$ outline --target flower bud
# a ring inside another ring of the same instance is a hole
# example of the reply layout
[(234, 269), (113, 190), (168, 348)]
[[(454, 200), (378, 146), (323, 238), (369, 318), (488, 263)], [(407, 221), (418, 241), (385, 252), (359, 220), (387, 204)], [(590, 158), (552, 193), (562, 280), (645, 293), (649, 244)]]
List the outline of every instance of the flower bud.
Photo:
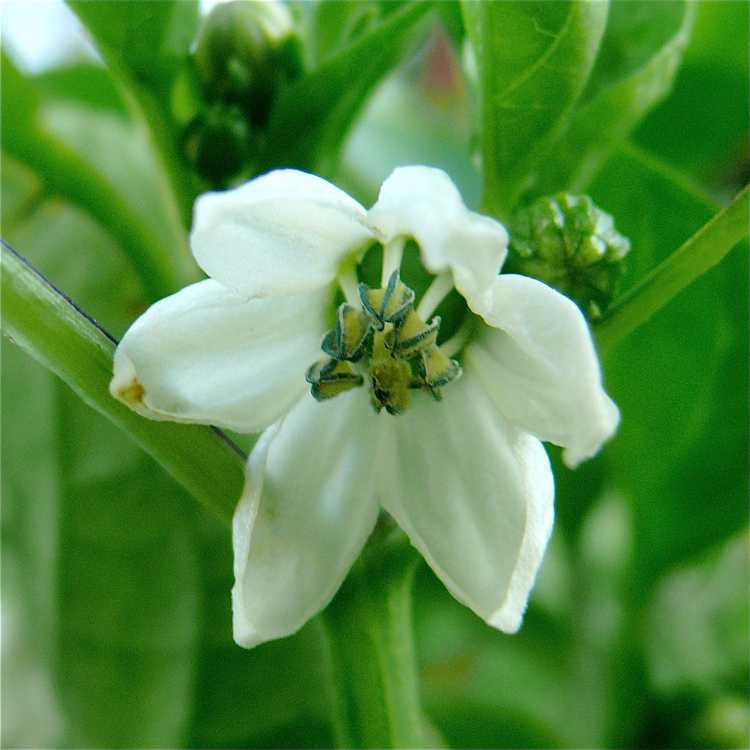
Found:
[(239, 174), (254, 156), (256, 148), (253, 134), (245, 115), (237, 106), (217, 103), (209, 106), (194, 119), (187, 128), (183, 142), (186, 156), (195, 166), (197, 173), (215, 187), (224, 187), (230, 179)]
[(298, 39), (294, 34), (290, 13), (283, 4), (274, 0), (259, 2), (251, 0), (235, 0), (215, 6), (205, 20), (199, 33), (195, 53), (196, 66), (207, 100), (238, 104), (243, 109), (254, 125), (264, 125), (267, 121), (274, 96), (279, 86), (301, 73), (301, 52)]
[(551, 196), (540, 198), (529, 206), (519, 210), (513, 220), (508, 261), (504, 269), (540, 279), (574, 300), (591, 319), (599, 317), (609, 304), (622, 271), (622, 262), (630, 249), (630, 241), (615, 230), (612, 216), (598, 208), (589, 197), (560, 193)]

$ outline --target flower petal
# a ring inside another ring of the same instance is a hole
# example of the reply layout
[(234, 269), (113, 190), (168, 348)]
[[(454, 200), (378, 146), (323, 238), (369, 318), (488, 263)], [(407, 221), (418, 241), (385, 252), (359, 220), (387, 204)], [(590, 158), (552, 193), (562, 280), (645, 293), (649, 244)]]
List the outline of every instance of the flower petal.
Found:
[(453, 595), (492, 625), (507, 632), (515, 632), (520, 625), (526, 603), (551, 532), (553, 517), (553, 479), (546, 454), (539, 441), (513, 427), (499, 414), (476, 379), (466, 374), (461, 380), (446, 387), (442, 403), (434, 403), (426, 397), (416, 397), (409, 412), (392, 420), (393, 438), (385, 443), (389, 464), (385, 463), (381, 502), (403, 528)]
[(196, 201), (191, 246), (196, 260), (208, 275), (246, 295), (257, 296), (273, 296), (298, 292), (322, 286), (333, 280), (342, 257), (369, 241), (373, 237), (364, 224), (365, 212), (361, 205), (335, 186), (317, 176), (290, 169), (273, 171), (232, 190), (204, 194)]
[(399, 236), (413, 237), (419, 245), (424, 265), (431, 272), (437, 274), (447, 270), (452, 270), (455, 286), (472, 306), (472, 297), (481, 293), (498, 273), (507, 253), (508, 236), (504, 227), (493, 219), (470, 211), (466, 208), (456, 187), (446, 173), (439, 169), (421, 166), (410, 166), (396, 169), (382, 185), (378, 200), (368, 214), (368, 222), (386, 243)]
[(618, 409), (603, 389), (601, 373), (595, 348), (585, 319), (573, 302), (547, 285), (527, 277), (509, 274), (497, 277), (478, 311), (489, 325), (465, 351), (464, 366), (475, 371), (499, 409), (510, 420), (539, 438), (565, 447), (565, 463), (572, 467), (595, 454), (616, 429), (619, 419)]
[(338, 588), (374, 526), (379, 510), (372, 491), (382, 421), (369, 406), (366, 393), (362, 388), (321, 404), (306, 395), (281, 423), (266, 430), (250, 456), (245, 491), (234, 515), (233, 530), (235, 584), (232, 593), (235, 642), (249, 648), (264, 641), (292, 634), (327, 604)]
[(304, 376), (307, 368), (320, 354), (320, 342), (325, 329), (324, 313), (330, 294), (326, 289), (275, 299), (244, 299), (212, 279), (191, 285), (151, 306), (129, 329), (116, 350), (111, 392), (141, 414), (150, 418), (213, 424), (244, 432), (253, 432), (263, 429), (284, 414), (306, 389)]

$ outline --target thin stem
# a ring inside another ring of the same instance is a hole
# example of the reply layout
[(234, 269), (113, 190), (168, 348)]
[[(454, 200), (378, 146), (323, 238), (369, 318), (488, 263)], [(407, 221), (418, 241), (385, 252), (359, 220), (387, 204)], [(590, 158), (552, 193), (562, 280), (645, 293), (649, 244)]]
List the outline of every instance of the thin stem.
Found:
[(400, 268), (402, 260), (405, 241), (403, 238), (396, 238), (384, 246), (381, 279), (381, 286), (385, 287), (392, 273)]
[(231, 520), (233, 509), (243, 487), (243, 456), (208, 427), (152, 421), (139, 416), (110, 396), (108, 387), (112, 372), (112, 359), (116, 341), (6, 243), (2, 241), (2, 270), (1, 279), (3, 333), (68, 385), (89, 405), (123, 429), (197, 499), (227, 523)]
[(474, 332), (476, 325), (476, 317), (468, 313), (462, 324), (457, 332), (440, 346), (441, 351), (448, 357), (453, 357), (459, 353), (466, 345)]
[(12, 156), (35, 172), (43, 182), (47, 194), (56, 193), (88, 213), (115, 237), (141, 280), (148, 298), (153, 301), (171, 293), (181, 285), (176, 269), (178, 257), (173, 248), (164, 245), (161, 239), (132, 211), (112, 184), (66, 144), (51, 134), (37, 130), (27, 139), (9, 139), (3, 145)]
[(411, 748), (423, 746), (422, 713), (420, 705), (411, 613), (411, 588), (419, 558), (399, 532), (383, 542), (376, 533), (334, 600), (320, 618), (328, 669), (328, 686), (336, 744), (340, 747), (381, 748)]
[(451, 272), (446, 272), (435, 277), (420, 301), (416, 311), (420, 318), (425, 321), (433, 314), (442, 301), (453, 288), (453, 280)]
[(614, 305), (596, 326), (596, 337), (600, 349), (604, 354), (618, 341), (639, 327), (681, 291), (724, 258), (726, 254), (748, 235), (748, 210), (750, 206), (750, 186), (739, 193), (728, 207), (718, 213), (679, 248), (660, 264), (642, 281)]
[(356, 307), (360, 305), (359, 298), (358, 281), (355, 264), (351, 263), (344, 266), (340, 271), (338, 277), (339, 283), (346, 300), (349, 305)]

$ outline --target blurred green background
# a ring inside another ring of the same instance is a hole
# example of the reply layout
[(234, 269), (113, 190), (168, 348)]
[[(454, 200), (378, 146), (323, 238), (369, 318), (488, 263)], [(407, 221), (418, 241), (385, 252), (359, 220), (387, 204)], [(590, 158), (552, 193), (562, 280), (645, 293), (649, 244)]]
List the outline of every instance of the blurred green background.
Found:
[[(620, 432), (599, 457), (571, 473), (556, 459), (557, 525), (523, 628), (515, 637), (493, 631), (450, 597), (424, 564), (419, 570), (415, 600), (416, 636), (426, 721), (434, 741), (456, 747), (592, 747), (686, 748), (747, 747), (750, 718), (748, 702), (748, 422), (747, 251), (737, 249), (610, 354), (604, 365), (607, 387), (623, 413)], [(230, 618), (231, 556), (227, 531), (196, 505), (152, 460), (4, 337), (2, 343), (2, 743), (4, 747), (326, 747), (333, 742), (322, 685), (319, 637), (314, 622), (293, 637), (244, 652), (232, 643)], [(588, 191), (632, 241), (623, 291), (688, 238), (748, 180), (748, 4), (731, 2), (701, 2), (674, 87), (600, 169)], [(462, 74), (461, 17), (449, 2), (419, 28), (400, 67), (379, 86), (346, 142), (341, 160), (329, 176), (368, 206), (383, 178), (398, 164), (423, 163), (446, 168), (472, 206), (479, 202), (471, 85)], [(19, 115), (35, 96), (46, 131), (115, 186), (132, 215), (166, 248), (179, 248), (182, 238), (164, 196), (149, 142), (102, 66), (79, 53), (85, 36), (72, 15), (52, 31), (65, 55), (44, 67), (29, 65), (28, 40), (41, 33), (51, 3), (25, 3), (24, 36), (9, 22), (5, 49), (27, 79), (23, 100), (3, 101)], [(40, 158), (20, 159), (5, 147), (14, 136), (3, 130), (2, 235), (116, 337), (147, 305), (150, 292), (121, 249), (123, 230), (94, 217)], [(383, 12), (379, 3), (359, 3), (363, 14)], [(622, 3), (618, 13), (636, 12), (643, 4)], [(188, 267), (184, 256), (167, 262)]]

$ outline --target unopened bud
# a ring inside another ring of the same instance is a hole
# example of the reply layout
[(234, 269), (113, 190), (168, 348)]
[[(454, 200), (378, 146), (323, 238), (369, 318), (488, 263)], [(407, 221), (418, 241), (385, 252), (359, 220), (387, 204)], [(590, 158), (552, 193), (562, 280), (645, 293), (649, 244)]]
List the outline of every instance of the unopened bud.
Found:
[(504, 269), (540, 279), (574, 300), (592, 320), (599, 317), (610, 303), (623, 268), (622, 262), (630, 249), (630, 241), (615, 229), (612, 216), (598, 208), (588, 196), (578, 196), (566, 193), (559, 193), (552, 196), (541, 198), (517, 213), (512, 223), (509, 259)]
[(184, 139), (184, 149), (187, 157), (195, 166), (197, 172), (214, 187), (224, 187), (231, 178), (239, 174), (253, 157), (256, 149), (253, 134), (245, 114), (236, 105), (210, 104), (210, 106), (196, 117), (187, 128)]
[(207, 100), (238, 104), (255, 125), (265, 125), (273, 99), (280, 85), (298, 76), (301, 71), (301, 53), (298, 39), (295, 35), (290, 14), (283, 4), (274, 0), (257, 1), (251, 0), (236, 0), (216, 5), (205, 20), (198, 37), (195, 53), (195, 62)]

